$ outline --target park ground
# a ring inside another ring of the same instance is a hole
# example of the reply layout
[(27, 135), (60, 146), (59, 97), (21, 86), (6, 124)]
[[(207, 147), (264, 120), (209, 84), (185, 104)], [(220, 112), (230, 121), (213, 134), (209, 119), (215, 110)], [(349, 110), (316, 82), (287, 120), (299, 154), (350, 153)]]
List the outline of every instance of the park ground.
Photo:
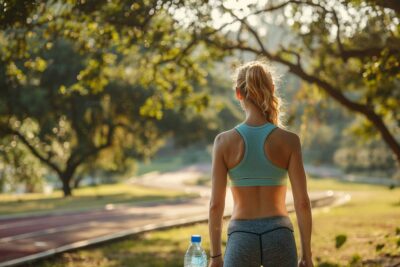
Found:
[[(56, 212), (60, 213), (74, 211), (91, 210), (97, 208), (102, 208), (108, 204), (137, 204), (142, 202), (172, 200), (190, 197), (197, 197), (196, 193), (185, 193), (180, 190), (161, 190), (144, 186), (130, 184), (129, 186), (123, 183), (116, 184), (105, 184), (93, 186), (82, 187), (74, 190), (72, 198), (63, 198), (63, 194), (61, 190), (56, 190), (50, 194), (35, 193), (23, 194), (0, 194), (0, 217), (17, 216), (52, 213)], [(162, 156), (148, 163), (140, 163), (138, 167), (137, 175), (145, 174), (157, 170), (164, 173), (170, 171), (180, 169), (192, 163), (201, 161), (203, 162), (210, 161), (210, 154), (206, 151), (195, 149), (187, 149), (175, 155)]]
[[(333, 190), (351, 193), (351, 200), (343, 205), (334, 207), (313, 210), (314, 219), (312, 243), (315, 266), (397, 266), (400, 262), (400, 213), (400, 188), (390, 188), (385, 186), (350, 183), (328, 178), (311, 178), (308, 184), (309, 190)], [(191, 226), (177, 227), (166, 230), (149, 232), (125, 238), (121, 240), (55, 256), (33, 264), (38, 267), (58, 267), (65, 266), (69, 267), (112, 266), (170, 267), (175, 266), (182, 266), (183, 256), (188, 245), (190, 234), (199, 234), (203, 235), (203, 245), (208, 252), (209, 244), (207, 223), (199, 223)], [(223, 239), (223, 251), (226, 243), (226, 228), (228, 219), (224, 222)], [(297, 227), (295, 232), (299, 250), (299, 238)], [(295, 215), (291, 214), (292, 221), (297, 225)]]
[(137, 185), (115, 184), (109, 185), (100, 185), (93, 187), (85, 187), (74, 190), (74, 197), (66, 198), (62, 198), (62, 192), (58, 190), (48, 195), (38, 194), (15, 195), (7, 194), (0, 195), (0, 217), (15, 216), (21, 216), (59, 212), (60, 213), (65, 212), (91, 210), (104, 207), (108, 204), (137, 204), (143, 202), (174, 200), (182, 198), (189, 198), (197, 196), (192, 193), (188, 194), (177, 190), (160, 191), (159, 189), (151, 188)]

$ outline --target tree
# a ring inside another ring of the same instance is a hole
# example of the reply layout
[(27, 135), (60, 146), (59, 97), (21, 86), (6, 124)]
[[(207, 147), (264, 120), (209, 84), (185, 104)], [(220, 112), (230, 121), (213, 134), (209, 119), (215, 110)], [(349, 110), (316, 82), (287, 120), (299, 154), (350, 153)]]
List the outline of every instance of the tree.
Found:
[[(71, 186), (78, 167), (89, 161), (93, 161), (106, 151), (113, 153), (115, 160), (120, 162), (129, 157), (149, 157), (162, 145), (164, 135), (174, 129), (158, 127), (166, 109), (182, 113), (189, 109), (196, 109), (207, 104), (207, 96), (193, 90), (193, 85), (205, 83), (205, 73), (200, 64), (209, 62), (210, 51), (203, 48), (192, 53), (198, 47), (191, 42), (190, 33), (185, 31), (168, 12), (169, 8), (181, 6), (182, 2), (174, 3), (167, 1), (137, 1), (133, 3), (126, 1), (106, 1), (26, 2), (3, 1), (4, 14), (0, 18), (0, 62), (0, 133), (1, 137), (16, 136), (34, 156), (56, 173), (62, 182), (64, 195), (68, 196), (72, 194)], [(35, 127), (25, 127), (28, 120)], [(213, 53), (217, 56), (223, 53)]]
[[(400, 131), (400, 96), (399, 92), (400, 32), (398, 12), (398, 5), (387, 1), (304, 1), (291, 0), (286, 1), (251, 4), (244, 6), (227, 6), (221, 1), (209, 5), (207, 10), (194, 20), (202, 22), (195, 25), (201, 30), (198, 39), (204, 40), (211, 46), (227, 51), (242, 51), (258, 56), (262, 56), (286, 66), (288, 70), (310, 84), (310, 88), (316, 86), (327, 96), (339, 103), (350, 111), (363, 116), (365, 122), (359, 125), (355, 131), (361, 134), (371, 137), (379, 134), (400, 163), (400, 143), (396, 138)], [(208, 14), (215, 9), (219, 10), (218, 17), (229, 17), (226, 22), (216, 25), (207, 21), (214, 21)], [(281, 27), (282, 35), (265, 34), (275, 27)], [(269, 26), (266, 30), (265, 25)]]
[(8, 138), (2, 138), (0, 146), (0, 157), (1, 161), (0, 168), (0, 192), (4, 190), (8, 191), (11, 190), (17, 190), (20, 185), (24, 186), (24, 190), (27, 192), (37, 192), (43, 190), (43, 177), (46, 173), (46, 169), (42, 167), (38, 159), (33, 156), (24, 145), (18, 143), (17, 137), (13, 136), (9, 136)]

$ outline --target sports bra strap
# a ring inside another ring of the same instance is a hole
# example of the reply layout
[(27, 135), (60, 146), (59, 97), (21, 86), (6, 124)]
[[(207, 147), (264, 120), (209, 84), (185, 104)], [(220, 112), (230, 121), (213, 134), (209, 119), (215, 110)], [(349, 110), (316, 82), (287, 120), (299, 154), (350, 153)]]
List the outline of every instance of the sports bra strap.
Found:
[(285, 177), (288, 170), (281, 168), (270, 161), (264, 151), (264, 145), (269, 135), (277, 126), (271, 123), (267, 123), (260, 126), (250, 126), (244, 123), (242, 123), (234, 127), (243, 138), (245, 148), (243, 157), (239, 164), (228, 171), (232, 185), (241, 186), (268, 185), (275, 185), (286, 184), (286, 180)]

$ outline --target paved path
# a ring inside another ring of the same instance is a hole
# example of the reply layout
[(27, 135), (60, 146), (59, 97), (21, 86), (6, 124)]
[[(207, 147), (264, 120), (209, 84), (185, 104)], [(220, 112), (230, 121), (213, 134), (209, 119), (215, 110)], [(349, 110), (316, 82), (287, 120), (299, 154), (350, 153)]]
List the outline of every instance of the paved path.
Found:
[[(198, 198), (156, 203), (145, 203), (133, 205), (109, 205), (103, 209), (87, 212), (80, 212), (19, 218), (0, 219), (0, 266), (11, 266), (29, 260), (42, 257), (95, 243), (136, 233), (199, 221), (207, 221), (210, 189), (202, 186), (184, 186), (186, 179), (192, 179), (199, 175), (204, 175), (204, 166), (193, 166), (179, 172), (163, 174), (150, 174), (136, 181), (140, 184), (158, 186), (164, 188), (185, 189), (186, 191), (198, 193), (202, 196)], [(313, 207), (335, 204), (340, 200), (346, 200), (343, 194), (327, 191), (322, 192), (311, 192), (310, 196)], [(228, 189), (226, 204), (225, 216), (229, 216), (232, 209), (232, 197)], [(294, 210), (290, 191), (288, 192), (287, 205), (289, 210)], [(172, 179), (164, 179), (168, 176)]]
[(319, 177), (331, 177), (342, 181), (351, 182), (382, 185), (391, 186), (400, 186), (400, 179), (393, 179), (386, 176), (378, 177), (369, 176), (356, 174), (347, 174), (342, 171), (338, 168), (333, 166), (323, 165), (319, 166), (309, 165), (305, 165), (305, 169), (308, 174)]

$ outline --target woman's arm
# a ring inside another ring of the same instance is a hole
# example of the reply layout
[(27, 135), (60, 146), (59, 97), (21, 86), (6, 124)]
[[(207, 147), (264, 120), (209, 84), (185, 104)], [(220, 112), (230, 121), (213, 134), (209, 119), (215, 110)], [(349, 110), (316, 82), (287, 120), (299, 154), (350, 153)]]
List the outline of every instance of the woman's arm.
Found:
[(210, 256), (215, 256), (221, 254), (221, 256), (211, 260), (210, 266), (221, 266), (222, 260), (221, 242), (222, 222), (225, 204), (226, 189), (227, 181), (227, 170), (222, 152), (223, 142), (222, 133), (216, 136), (214, 141), (212, 157), (212, 190), (210, 202), (209, 213), (209, 232), (211, 248), (210, 249)]
[(293, 148), (289, 162), (288, 172), (291, 184), (296, 214), (300, 232), (301, 244), (301, 266), (313, 266), (312, 259), (311, 244), (312, 222), (312, 218), (310, 202), (307, 190), (307, 183), (302, 158), (301, 146), (299, 137), (296, 134), (292, 145)]

